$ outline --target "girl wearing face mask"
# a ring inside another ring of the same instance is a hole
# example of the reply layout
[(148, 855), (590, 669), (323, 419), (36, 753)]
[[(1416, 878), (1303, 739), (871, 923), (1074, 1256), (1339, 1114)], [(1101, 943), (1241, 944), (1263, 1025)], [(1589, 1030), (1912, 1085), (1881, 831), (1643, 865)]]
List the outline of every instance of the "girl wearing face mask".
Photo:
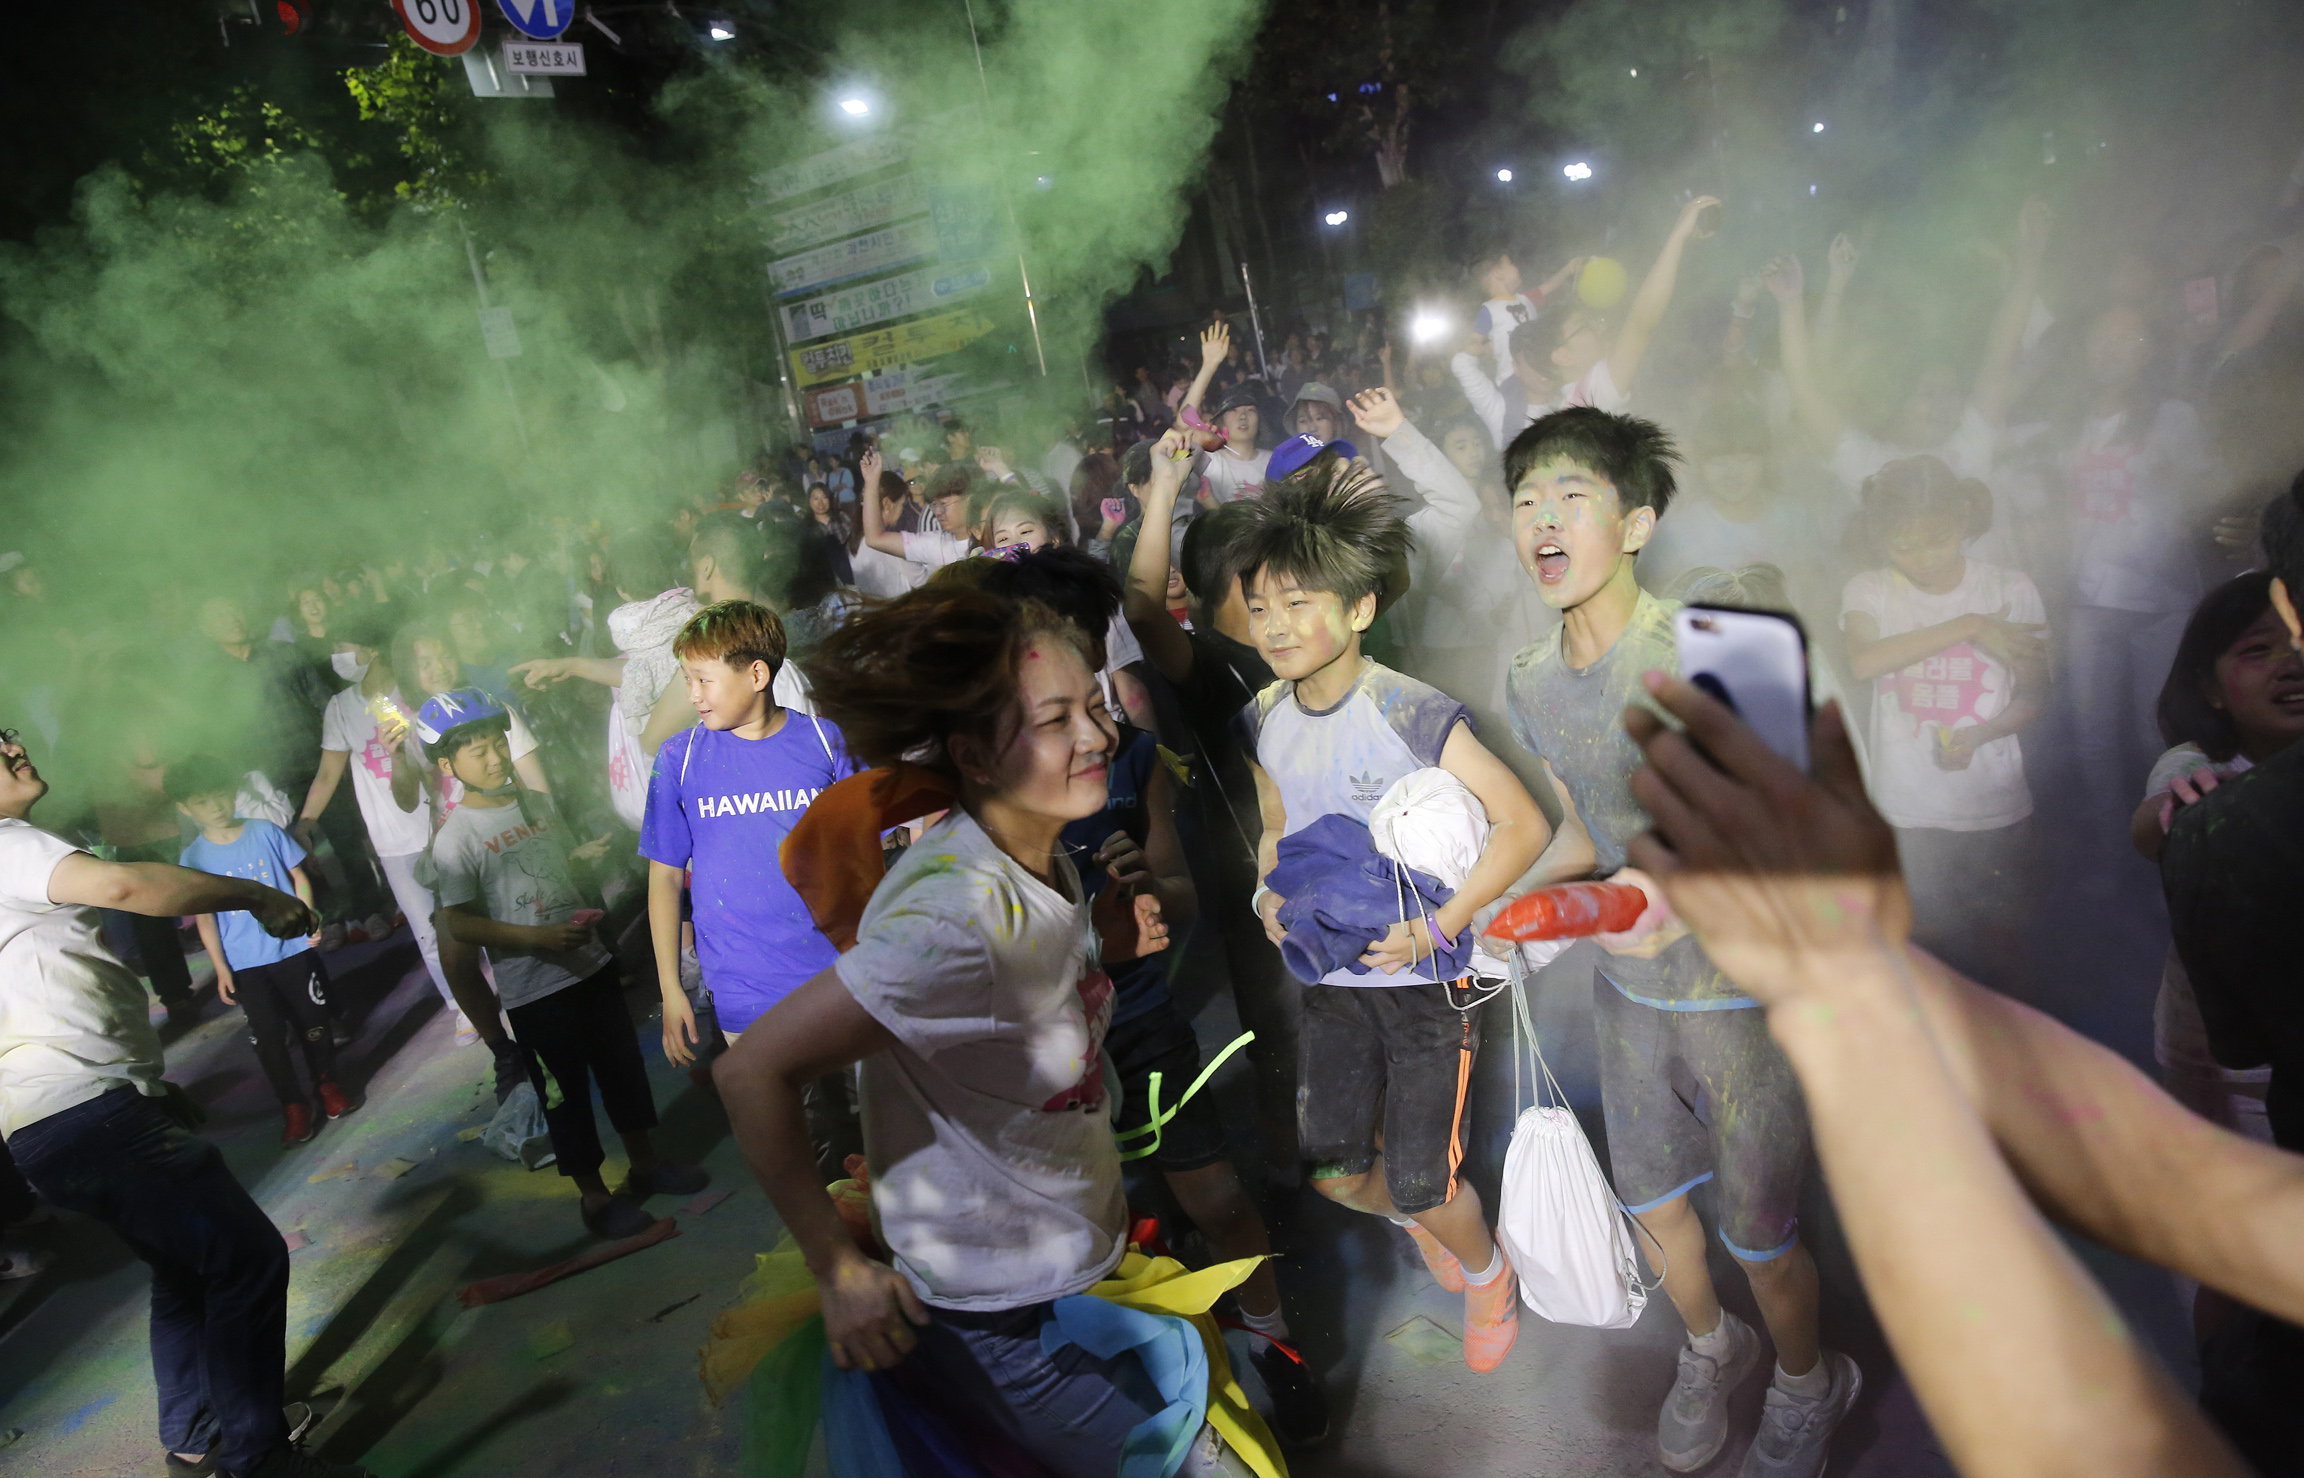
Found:
[(1990, 495), (1978, 481), (1960, 479), (1938, 458), (1922, 456), (1891, 463), (1864, 483), (1861, 527), (1881, 565), (1850, 578), (1842, 597), (1841, 622), (1851, 674), (1874, 685), (1868, 749), (1874, 802), (1895, 828), (1914, 910), (1913, 938), (1974, 980), (2013, 990), (2029, 977), (2024, 942), (2029, 920), (2031, 798), (2018, 733), (2041, 715), (2047, 679), (2045, 615), (2039, 592), (2027, 575), (1965, 556), (1963, 543), (1991, 524)]
[[(851, 950), (770, 1010), (719, 1060), (714, 1073), (748, 1162), (804, 1254), (819, 1289), (832, 1361), (964, 1396), (986, 1428), (971, 1446), (1012, 1445), (1057, 1473), (1116, 1472), (1127, 1435), (1160, 1407), (1133, 1352), (1104, 1357), (1043, 1337), (1055, 1301), (1088, 1289), (1125, 1253), (1127, 1213), (1106, 1096), (1103, 1049), (1113, 992), (1099, 960), (1155, 953), (1167, 944), (1156, 896), (1107, 886), (1092, 905), (1060, 840), (1064, 825), (1102, 810), (1117, 737), (1093, 676), (1102, 656), (1088, 637), (1046, 608), (940, 581), (853, 617), (806, 664), (812, 690), (856, 757), (876, 767), (915, 766), (946, 781), (958, 802), (907, 850), (872, 895)], [(805, 1082), (858, 1062), (874, 1225), (891, 1262), (861, 1252), (825, 1192), (807, 1146), (801, 1095)]]

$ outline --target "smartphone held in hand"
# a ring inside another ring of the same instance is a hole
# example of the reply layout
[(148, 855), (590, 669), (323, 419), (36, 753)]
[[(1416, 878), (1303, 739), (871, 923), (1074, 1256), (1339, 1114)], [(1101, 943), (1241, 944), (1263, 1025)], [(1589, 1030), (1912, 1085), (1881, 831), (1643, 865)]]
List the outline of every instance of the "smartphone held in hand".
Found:
[(1809, 736), (1812, 705), (1804, 630), (1796, 616), (1786, 613), (1689, 604), (1674, 614), (1676, 648), (1683, 677), (1735, 711), (1769, 747), (1805, 772), (1809, 767)]

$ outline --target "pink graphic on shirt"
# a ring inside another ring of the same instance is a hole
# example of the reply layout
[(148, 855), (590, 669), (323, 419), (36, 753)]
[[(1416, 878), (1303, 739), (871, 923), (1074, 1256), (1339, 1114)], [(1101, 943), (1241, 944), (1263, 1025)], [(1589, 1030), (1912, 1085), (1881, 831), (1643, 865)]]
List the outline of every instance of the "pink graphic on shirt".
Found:
[(1877, 680), (1884, 690), (1893, 695), (1904, 713), (1919, 722), (1933, 721), (1950, 730), (1965, 721), (1982, 721), (1981, 701), (1988, 689), (1985, 681), (1987, 660), (1965, 641)]
[(361, 752), (361, 763), (372, 777), (382, 780), (389, 780), (392, 769), (392, 751), (380, 743), (377, 737), (371, 736), (364, 745)]
[(2118, 522), (2128, 517), (2135, 499), (2135, 481), (2132, 469), (2134, 450), (2130, 448), (2109, 448), (2077, 455), (2071, 468), (2069, 484), (2074, 510), (2079, 516), (2100, 522)]
[(631, 768), (627, 757), (624, 752), (612, 748), (609, 761), (609, 775), (612, 791), (623, 792), (629, 784)]
[(1099, 967), (1090, 965), (1076, 983), (1089, 1036), (1083, 1075), (1077, 1083), (1043, 1103), (1043, 1111), (1056, 1112), (1099, 1109), (1104, 1102), (1101, 1048), (1113, 986), (1109, 976)]

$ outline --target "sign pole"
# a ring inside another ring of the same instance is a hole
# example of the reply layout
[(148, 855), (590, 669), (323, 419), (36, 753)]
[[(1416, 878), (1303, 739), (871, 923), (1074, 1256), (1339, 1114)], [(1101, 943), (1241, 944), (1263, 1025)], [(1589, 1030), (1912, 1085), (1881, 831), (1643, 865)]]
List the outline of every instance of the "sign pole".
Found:
[(781, 321), (782, 315), (771, 294), (769, 302), (769, 318), (775, 362), (787, 417), (801, 439), (812, 443), (811, 431), (802, 410), (791, 376), (789, 352)]
[(1270, 381), (1269, 365), (1266, 357), (1265, 344), (1256, 297), (1253, 288), (1246, 256), (1244, 251), (1239, 262), (1239, 267), (1250, 313), (1252, 333), (1260, 369), (1267, 382)]

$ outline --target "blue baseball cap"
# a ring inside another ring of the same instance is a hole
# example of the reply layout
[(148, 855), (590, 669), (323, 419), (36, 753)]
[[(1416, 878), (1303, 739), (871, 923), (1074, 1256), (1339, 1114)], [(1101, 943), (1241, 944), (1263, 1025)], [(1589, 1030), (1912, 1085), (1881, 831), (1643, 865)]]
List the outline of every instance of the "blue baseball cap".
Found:
[(1340, 440), (1324, 443), (1314, 434), (1304, 433), (1292, 436), (1278, 444), (1269, 455), (1266, 473), (1266, 482), (1277, 481), (1286, 478), (1310, 463), (1324, 451), (1333, 447), (1341, 458), (1349, 460), (1358, 454), (1351, 442)]

